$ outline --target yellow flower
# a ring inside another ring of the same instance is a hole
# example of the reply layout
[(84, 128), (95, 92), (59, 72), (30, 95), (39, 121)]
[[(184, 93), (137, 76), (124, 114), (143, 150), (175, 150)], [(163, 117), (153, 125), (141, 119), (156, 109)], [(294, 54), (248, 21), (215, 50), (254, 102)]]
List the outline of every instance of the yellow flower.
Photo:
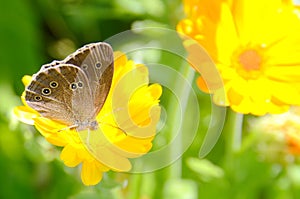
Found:
[[(82, 182), (86, 185), (94, 185), (100, 182), (103, 173), (109, 170), (120, 171), (128, 171), (132, 168), (128, 158), (136, 158), (148, 152), (152, 146), (152, 141), (155, 135), (156, 125), (159, 120), (160, 112), (159, 99), (162, 93), (162, 89), (160, 85), (156, 84), (149, 85), (148, 70), (143, 64), (136, 64), (132, 61), (127, 59), (125, 55), (119, 52), (115, 52), (115, 64), (113, 80), (110, 92), (97, 118), (101, 128), (94, 131), (87, 130), (78, 132), (62, 124), (43, 117), (38, 112), (27, 106), (24, 97), (24, 92), (21, 98), (23, 102), (24, 106), (16, 107), (14, 111), (19, 120), (28, 124), (34, 125), (46, 139), (46, 140), (55, 145), (64, 147), (60, 156), (66, 166), (74, 167), (82, 163), (81, 176)], [(31, 80), (31, 76), (24, 76), (22, 80), (25, 86), (29, 84)]]
[[(219, 105), (230, 106), (234, 111), (246, 114), (263, 115), (267, 113), (281, 113), (287, 111), (291, 105), (300, 105), (300, 99), (300, 25), (299, 10), (294, 7), (291, 1), (287, 0), (218, 0), (212, 1), (208, 0), (185, 0), (184, 3), (185, 12), (188, 18), (181, 20), (177, 27), (177, 31), (193, 39), (205, 48), (215, 63), (218, 70), (223, 81), (223, 86), (218, 88), (211, 88), (203, 74), (197, 81), (198, 86), (204, 91), (210, 92), (214, 94), (214, 102)], [(191, 55), (191, 46), (186, 45), (187, 49)], [(224, 94), (219, 90), (225, 90), (225, 97), (220, 95)], [(200, 66), (193, 66), (196, 68)]]

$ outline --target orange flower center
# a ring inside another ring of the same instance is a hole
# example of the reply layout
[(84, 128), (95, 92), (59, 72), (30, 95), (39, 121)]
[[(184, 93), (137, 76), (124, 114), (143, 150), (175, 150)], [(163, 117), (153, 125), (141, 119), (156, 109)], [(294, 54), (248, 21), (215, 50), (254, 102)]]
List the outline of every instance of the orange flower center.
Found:
[(246, 71), (255, 70), (259, 70), (260, 68), (261, 62), (262, 60), (260, 56), (257, 52), (257, 51), (250, 49), (252, 50), (247, 50), (240, 54), (239, 58), (239, 62), (243, 67)]
[(244, 78), (247, 79), (256, 79), (260, 76), (262, 75), (262, 62), (263, 60), (261, 54), (255, 49), (248, 49), (250, 48), (237, 52), (237, 53), (235, 57), (236, 59), (234, 64), (237, 72), (240, 75)]

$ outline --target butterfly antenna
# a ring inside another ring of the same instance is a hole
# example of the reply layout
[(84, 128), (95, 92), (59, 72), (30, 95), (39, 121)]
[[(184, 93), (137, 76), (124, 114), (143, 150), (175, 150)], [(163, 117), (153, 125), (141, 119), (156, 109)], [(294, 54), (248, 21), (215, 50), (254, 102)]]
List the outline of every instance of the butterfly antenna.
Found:
[(87, 138), (86, 143), (89, 147), (90, 143), (90, 129), (88, 127), (87, 132), (88, 130), (87, 134)]

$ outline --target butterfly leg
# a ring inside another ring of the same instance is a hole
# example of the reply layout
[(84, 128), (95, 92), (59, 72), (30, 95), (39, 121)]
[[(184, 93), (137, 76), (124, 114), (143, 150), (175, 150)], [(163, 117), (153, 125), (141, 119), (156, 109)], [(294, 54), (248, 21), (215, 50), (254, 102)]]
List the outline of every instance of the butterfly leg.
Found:
[(90, 144), (90, 129), (88, 127), (87, 132), (87, 136), (86, 140), (87, 138), (86, 143), (88, 147)]

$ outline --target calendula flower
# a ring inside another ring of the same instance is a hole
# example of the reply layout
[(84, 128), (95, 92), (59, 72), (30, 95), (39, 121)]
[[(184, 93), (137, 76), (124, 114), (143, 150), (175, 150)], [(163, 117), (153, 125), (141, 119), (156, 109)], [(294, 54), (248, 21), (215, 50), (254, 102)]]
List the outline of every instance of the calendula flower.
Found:
[[(132, 168), (128, 158), (136, 158), (148, 152), (152, 146), (152, 141), (155, 135), (157, 122), (159, 121), (160, 113), (159, 99), (162, 93), (162, 89), (160, 85), (156, 84), (149, 85), (149, 80), (147, 67), (141, 64), (137, 64), (130, 60), (122, 53), (116, 52), (114, 56), (115, 58), (114, 74), (110, 91), (105, 103), (97, 117), (100, 128), (94, 131), (88, 130), (78, 132), (74, 129), (62, 124), (43, 117), (39, 113), (28, 106), (24, 98), (24, 92), (21, 98), (23, 102), (24, 106), (16, 107), (14, 111), (18, 119), (23, 122), (29, 124), (34, 125), (38, 130), (51, 144), (63, 147), (60, 157), (66, 166), (73, 167), (77, 166), (81, 164), (81, 176), (82, 182), (86, 185), (95, 185), (101, 181), (103, 173), (110, 170), (119, 171), (128, 171)], [(22, 80), (26, 87), (31, 81), (31, 76), (24, 76)]]
[[(288, 0), (185, 0), (184, 6), (187, 17), (180, 22), (177, 27), (177, 31), (193, 39), (205, 48), (215, 63), (218, 70), (223, 81), (223, 87), (213, 88), (208, 86), (210, 79), (206, 78), (202, 75), (197, 81), (198, 86), (203, 90), (214, 94), (214, 102), (219, 105), (230, 106), (234, 111), (246, 114), (263, 115), (267, 113), (281, 113), (287, 111), (291, 105), (300, 105), (300, 33), (300, 25), (299, 10)], [(193, 54), (193, 50), (189, 42), (185, 42), (188, 53)], [(225, 89), (225, 96), (220, 96), (223, 95)], [(196, 68), (200, 66), (193, 66)]]

